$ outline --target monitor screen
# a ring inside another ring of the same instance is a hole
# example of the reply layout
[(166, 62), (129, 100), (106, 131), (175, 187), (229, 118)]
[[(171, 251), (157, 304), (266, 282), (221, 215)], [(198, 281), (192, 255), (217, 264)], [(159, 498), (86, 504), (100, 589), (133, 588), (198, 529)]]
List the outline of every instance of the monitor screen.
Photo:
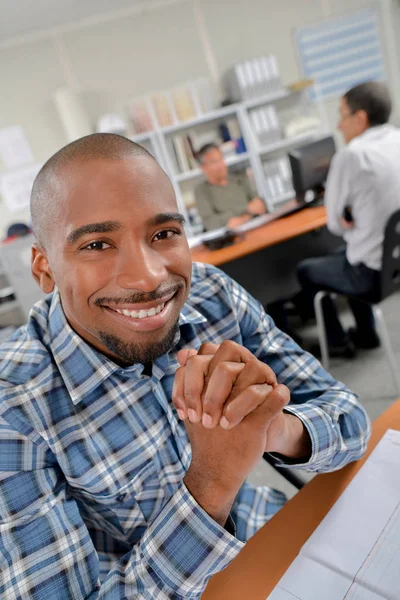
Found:
[(292, 171), (293, 185), (296, 195), (299, 200), (304, 200), (305, 195), (308, 190), (316, 190), (324, 186), (328, 173), (331, 160), (336, 150), (334, 138), (330, 136), (325, 138), (298, 148), (289, 153), (289, 157)]

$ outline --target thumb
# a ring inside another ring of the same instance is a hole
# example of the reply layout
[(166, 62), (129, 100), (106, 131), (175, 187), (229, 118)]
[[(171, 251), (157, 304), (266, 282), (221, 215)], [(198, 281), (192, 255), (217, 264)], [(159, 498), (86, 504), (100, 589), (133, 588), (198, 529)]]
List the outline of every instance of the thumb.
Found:
[(181, 366), (185, 366), (188, 360), (191, 356), (193, 356), (197, 355), (197, 350), (193, 349), (182, 349), (184, 350), (180, 350), (177, 354), (177, 359), (180, 365)]

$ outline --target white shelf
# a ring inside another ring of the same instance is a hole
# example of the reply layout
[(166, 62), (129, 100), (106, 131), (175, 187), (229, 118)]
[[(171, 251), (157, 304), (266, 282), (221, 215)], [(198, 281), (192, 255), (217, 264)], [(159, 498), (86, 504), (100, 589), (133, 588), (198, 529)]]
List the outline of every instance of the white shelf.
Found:
[(258, 155), (263, 155), (295, 146), (304, 142), (313, 141), (324, 136), (320, 129), (311, 131), (289, 138), (285, 138), (276, 142), (262, 146), (258, 150)]
[(250, 109), (255, 108), (262, 105), (278, 101), (285, 98), (292, 96), (298, 92), (291, 90), (283, 88), (283, 89), (278, 90), (269, 94), (247, 100), (244, 102), (245, 108)]
[[(245, 108), (249, 109), (283, 99), (294, 95), (299, 92), (289, 89), (283, 88), (268, 94), (250, 99), (243, 102), (236, 102), (228, 106), (216, 109), (205, 113), (195, 118), (157, 129), (165, 135), (173, 134), (179, 131), (203, 124), (210, 121), (222, 119), (234, 115), (238, 110), (240, 106), (244, 106)], [(131, 139), (136, 142), (146, 141), (154, 134), (154, 130), (140, 134), (134, 135)]]
[(139, 134), (135, 135), (129, 138), (132, 141), (139, 144), (146, 141), (150, 141), (150, 139), (154, 136), (154, 132), (153, 131), (146, 132)]
[(12, 311), (18, 308), (19, 308), (19, 303), (17, 300), (14, 300), (10, 301), (0, 305), (0, 315), (2, 315)]
[(186, 121), (170, 126), (162, 128), (161, 131), (166, 135), (174, 134), (179, 131), (203, 124), (211, 121), (216, 120), (222, 119), (235, 114), (238, 109), (239, 104), (233, 104), (226, 107), (221, 108), (204, 114), (196, 118)]
[[(188, 171), (174, 176), (174, 180), (178, 183), (189, 181), (193, 179), (198, 178), (203, 176), (201, 169), (193, 169), (195, 170)], [(248, 152), (243, 152), (245, 153), (240, 153), (231, 157), (228, 157), (225, 161), (228, 167), (236, 165), (249, 160), (249, 156)]]

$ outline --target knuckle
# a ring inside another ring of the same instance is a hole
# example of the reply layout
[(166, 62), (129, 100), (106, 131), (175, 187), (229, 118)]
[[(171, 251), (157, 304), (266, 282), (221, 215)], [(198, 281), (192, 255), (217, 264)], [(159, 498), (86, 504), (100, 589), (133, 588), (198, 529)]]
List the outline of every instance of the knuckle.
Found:
[(185, 386), (184, 392), (185, 398), (189, 400), (193, 398), (193, 393), (191, 388), (186, 388)]
[(214, 354), (219, 347), (218, 345), (211, 342), (206, 342), (200, 346), (199, 354)]
[(199, 362), (199, 358), (198, 354), (194, 355), (189, 356), (186, 362), (186, 366), (190, 364), (192, 366), (196, 364)]
[(186, 400), (190, 403), (195, 403), (198, 399), (199, 401), (199, 394), (197, 389), (193, 386), (188, 386), (184, 388), (184, 396)]
[(246, 362), (246, 369), (247, 369), (252, 372), (259, 372), (260, 374), (264, 372), (265, 371), (265, 367), (263, 363), (262, 363), (253, 355), (252, 354)]
[(263, 385), (255, 385), (253, 386), (252, 387), (252, 392), (254, 397), (259, 400), (262, 401), (265, 399), (268, 394), (268, 392), (265, 386)]
[(222, 377), (226, 378), (226, 376), (230, 377), (235, 376), (236, 379), (237, 373), (237, 364), (233, 364), (225, 361), (220, 363), (215, 367), (214, 373), (214, 377), (218, 378)]
[(229, 350), (234, 350), (236, 351), (238, 347), (238, 344), (232, 340), (224, 340), (221, 345), (222, 348)]
[(229, 365), (225, 362), (221, 362), (216, 365), (213, 375), (214, 375), (214, 378), (220, 377), (224, 375), (229, 372)]
[(219, 399), (214, 395), (209, 395), (211, 396), (206, 395), (204, 399), (203, 408), (206, 409), (214, 409), (220, 407), (221, 403)]
[(279, 384), (275, 389), (275, 392), (281, 400), (282, 404), (286, 405), (290, 400), (290, 391), (288, 387), (283, 384)]

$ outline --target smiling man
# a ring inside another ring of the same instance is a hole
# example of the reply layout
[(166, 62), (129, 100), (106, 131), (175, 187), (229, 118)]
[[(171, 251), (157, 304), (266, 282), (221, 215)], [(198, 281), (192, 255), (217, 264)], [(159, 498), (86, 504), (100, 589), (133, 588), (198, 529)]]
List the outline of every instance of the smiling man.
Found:
[(117, 135), (95, 134), (64, 147), (48, 161), (35, 180), (31, 203), (33, 226), (37, 241), (32, 254), (32, 273), (48, 297), (33, 307), (28, 323), (0, 348), (0, 598), (26, 600), (199, 598), (211, 576), (224, 568), (240, 550), (244, 542), (282, 506), (285, 496), (266, 487), (254, 488), (244, 481), (265, 452), (275, 452), (283, 463), (312, 471), (332, 471), (363, 455), (369, 435), (369, 421), (353, 393), (326, 374), (317, 361), (279, 331), (257, 302), (217, 268), (193, 264), (171, 183), (154, 159), (141, 147)]

